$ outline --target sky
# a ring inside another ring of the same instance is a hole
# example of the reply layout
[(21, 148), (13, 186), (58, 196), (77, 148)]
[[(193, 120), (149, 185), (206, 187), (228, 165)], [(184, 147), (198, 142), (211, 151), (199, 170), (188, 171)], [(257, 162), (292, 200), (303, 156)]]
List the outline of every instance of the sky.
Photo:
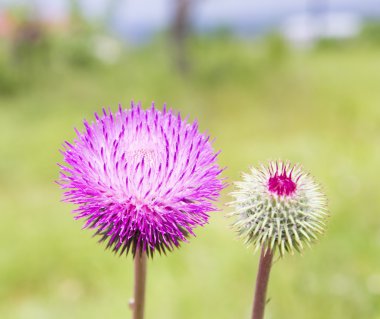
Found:
[[(236, 29), (257, 25), (273, 23), (289, 15), (305, 12), (307, 7), (312, 3), (315, 8), (327, 3), (329, 8), (335, 11), (344, 11), (354, 13), (374, 14), (380, 16), (380, 0), (267, 0), (263, 1), (243, 0), (194, 0), (192, 16), (194, 26), (199, 29), (212, 28), (219, 25), (227, 26)], [(176, 0), (80, 0), (83, 11), (89, 18), (98, 18), (103, 16), (109, 3), (113, 1), (114, 7), (112, 18), (112, 26), (127, 36), (142, 36), (147, 33), (164, 28), (170, 22), (172, 3)], [(67, 13), (70, 1), (66, 0), (0, 0), (0, 6), (23, 4), (36, 7), (41, 16), (56, 19), (64, 17)]]

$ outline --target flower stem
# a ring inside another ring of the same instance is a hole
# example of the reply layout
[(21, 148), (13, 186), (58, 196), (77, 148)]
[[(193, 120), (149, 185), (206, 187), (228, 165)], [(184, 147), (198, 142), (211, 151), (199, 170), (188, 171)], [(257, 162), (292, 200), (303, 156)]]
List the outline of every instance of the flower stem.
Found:
[(146, 253), (137, 249), (134, 259), (135, 276), (134, 281), (134, 298), (133, 302), (131, 306), (133, 314), (133, 319), (144, 319), (144, 309), (145, 295), (146, 275), (146, 271), (147, 257)]
[(268, 249), (263, 246), (261, 252), (258, 271), (256, 281), (256, 286), (254, 298), (253, 308), (252, 315), (252, 319), (264, 319), (264, 314), (266, 302), (266, 294), (269, 278), (272, 262), (273, 257), (273, 253), (268, 247)]

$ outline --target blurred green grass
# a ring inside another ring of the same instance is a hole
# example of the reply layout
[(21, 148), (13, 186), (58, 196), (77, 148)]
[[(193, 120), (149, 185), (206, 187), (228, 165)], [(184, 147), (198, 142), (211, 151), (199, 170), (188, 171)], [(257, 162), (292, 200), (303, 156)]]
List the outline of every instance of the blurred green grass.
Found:
[[(81, 221), (72, 221), (71, 206), (60, 202), (61, 192), (54, 182), (59, 174), (56, 164), (62, 160), (59, 150), (63, 141), (74, 138), (74, 127), (81, 128), (83, 118), (92, 119), (94, 112), (108, 105), (115, 111), (119, 102), (128, 108), (131, 98), (148, 107), (153, 99), (159, 107), (165, 102), (193, 119), (198, 118), (202, 130), (207, 130), (215, 139), (215, 149), (222, 149), (220, 164), (227, 167), (225, 174), (229, 182), (239, 178), (241, 171), (268, 159), (282, 158), (301, 163), (323, 184), (330, 201), (331, 218), (326, 235), (319, 244), (306, 251), (303, 256), (289, 256), (275, 263), (271, 277), (267, 318), (345, 318), (380, 318), (380, 199), (378, 195), (380, 151), (380, 70), (379, 47), (351, 46), (294, 53), (266, 43), (254, 44), (231, 38), (211, 39), (192, 39), (193, 71), (187, 78), (182, 78), (173, 70), (168, 49), (163, 43), (157, 42), (129, 51), (117, 65), (80, 69), (58, 66), (50, 70), (41, 68), (35, 77), (35, 84), (18, 94), (0, 97), (0, 206), (2, 219), (0, 225), (0, 317), (5, 319), (38, 318), (126, 318), (130, 316), (127, 305), (132, 289), (132, 258), (116, 257), (97, 244), (90, 231), (81, 231)], [(147, 318), (166, 319), (249, 318), (258, 257), (236, 238), (224, 216), (229, 189), (225, 191), (219, 206), (223, 211), (213, 213), (209, 226), (197, 230), (197, 237), (167, 257), (158, 257), (149, 263), (147, 302)]]

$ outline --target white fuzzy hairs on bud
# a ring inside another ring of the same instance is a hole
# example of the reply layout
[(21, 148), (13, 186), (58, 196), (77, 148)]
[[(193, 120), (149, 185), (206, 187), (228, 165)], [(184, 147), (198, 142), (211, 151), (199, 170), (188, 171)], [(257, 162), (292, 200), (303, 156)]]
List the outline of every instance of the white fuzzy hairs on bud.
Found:
[(235, 182), (235, 191), (230, 194), (236, 199), (230, 204), (235, 210), (228, 215), (236, 218), (232, 228), (237, 230), (239, 236), (245, 238), (245, 243), (255, 245), (256, 250), (261, 247), (265, 247), (273, 251), (278, 249), (281, 256), (288, 252), (293, 253), (304, 249), (304, 243), (308, 246), (317, 239), (324, 232), (326, 220), (328, 216), (327, 205), (327, 200), (320, 187), (309, 174), (304, 172), (299, 164), (292, 165), (288, 162), (278, 161), (271, 161), (267, 166), (261, 165), (259, 169), (252, 168), (250, 173), (243, 173), (243, 181)]

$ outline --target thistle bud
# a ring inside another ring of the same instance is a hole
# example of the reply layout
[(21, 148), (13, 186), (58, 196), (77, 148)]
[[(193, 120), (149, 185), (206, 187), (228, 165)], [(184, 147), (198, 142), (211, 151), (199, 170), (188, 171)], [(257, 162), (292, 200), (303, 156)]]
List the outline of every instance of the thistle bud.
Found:
[(235, 210), (230, 215), (236, 218), (233, 226), (241, 237), (245, 238), (246, 243), (254, 245), (256, 249), (264, 247), (273, 251), (278, 249), (282, 257), (285, 252), (301, 251), (305, 244), (308, 245), (318, 239), (318, 236), (324, 232), (326, 219), (328, 215), (327, 208), (327, 200), (320, 187), (311, 176), (303, 171), (300, 165), (293, 165), (287, 162), (275, 161), (266, 166), (262, 165), (259, 169), (253, 167), (249, 174), (243, 174), (243, 181), (235, 183), (237, 189), (231, 194), (235, 199), (231, 204)]

